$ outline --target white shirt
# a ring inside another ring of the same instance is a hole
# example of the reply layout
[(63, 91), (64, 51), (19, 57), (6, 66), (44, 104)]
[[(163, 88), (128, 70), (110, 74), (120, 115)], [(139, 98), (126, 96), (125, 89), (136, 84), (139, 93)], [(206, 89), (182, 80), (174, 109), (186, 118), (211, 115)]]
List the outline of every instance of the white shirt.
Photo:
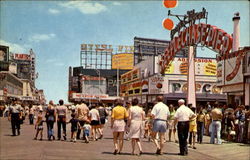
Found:
[(153, 119), (167, 120), (167, 119), (170, 114), (168, 106), (161, 102), (160, 102), (156, 104), (153, 108), (151, 112), (151, 114), (153, 114), (155, 118)]
[(91, 109), (89, 113), (91, 118), (91, 122), (93, 120), (99, 121), (99, 113), (97, 109)]
[(59, 105), (61, 106), (57, 106), (56, 110), (58, 115), (62, 115), (60, 116), (65, 115), (66, 115), (67, 111), (67, 107), (63, 105)]
[(9, 112), (12, 113), (20, 113), (22, 109), (21, 105), (17, 104), (13, 105), (12, 104), (9, 108)]
[(84, 124), (83, 129), (86, 130), (90, 130), (91, 128), (90, 124)]
[(191, 109), (184, 105), (181, 105), (177, 110), (174, 117), (178, 119), (177, 120), (181, 122), (185, 121), (189, 121), (189, 119), (194, 113)]

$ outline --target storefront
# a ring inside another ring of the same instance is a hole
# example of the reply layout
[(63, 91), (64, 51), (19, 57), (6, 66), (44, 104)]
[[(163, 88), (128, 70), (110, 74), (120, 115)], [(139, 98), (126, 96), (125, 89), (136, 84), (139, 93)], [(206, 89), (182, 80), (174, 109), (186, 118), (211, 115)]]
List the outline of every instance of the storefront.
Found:
[(227, 94), (228, 104), (232, 104), (234, 106), (243, 105), (241, 104), (249, 105), (249, 75), (250, 71), (248, 66), (247, 65), (249, 57), (250, 51), (249, 53), (250, 49), (249, 47), (244, 47), (243, 49), (230, 53), (229, 55), (225, 57), (221, 57), (219, 56), (217, 57), (218, 61), (218, 65), (217, 69), (218, 75), (217, 73), (218, 85), (220, 88), (221, 86), (222, 92)]

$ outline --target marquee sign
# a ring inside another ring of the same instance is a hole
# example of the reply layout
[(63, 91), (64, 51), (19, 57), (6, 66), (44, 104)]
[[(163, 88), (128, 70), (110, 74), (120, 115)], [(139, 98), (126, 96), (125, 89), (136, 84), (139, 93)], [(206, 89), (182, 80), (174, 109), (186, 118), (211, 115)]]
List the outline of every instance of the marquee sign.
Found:
[(232, 47), (232, 36), (228, 34), (224, 31), (223, 30), (216, 27), (208, 24), (201, 23), (199, 24), (194, 24), (186, 28), (182, 31), (181, 31), (177, 37), (176, 37), (171, 41), (169, 46), (167, 47), (164, 56), (163, 54), (159, 63), (161, 68), (161, 73), (165, 73), (164, 72), (165, 69), (174, 58), (175, 54), (181, 49), (187, 46), (191, 46), (199, 43), (204, 46), (212, 48), (213, 50), (221, 55), (228, 55)]
[[(109, 52), (113, 52), (114, 50), (118, 53), (133, 53), (134, 49), (134, 46), (119, 45), (117, 46), (110, 45), (104, 44), (81, 44), (81, 51), (98, 51)], [(117, 48), (114, 48), (115, 46)]]
[[(173, 30), (172, 28), (170, 35), (171, 35), (171, 39), (173, 39), (174, 35), (182, 29), (180, 28), (186, 27), (185, 25), (190, 23), (194, 24), (196, 20), (204, 19), (208, 19), (207, 18), (208, 13), (207, 13), (205, 8), (203, 8), (201, 12), (195, 12), (195, 10), (194, 9), (190, 11), (187, 11), (187, 15), (185, 16), (184, 17), (184, 21), (183, 19), (180, 23), (179, 22)], [(169, 9), (168, 15), (172, 15), (170, 10)], [(179, 17), (180, 16), (176, 15), (178, 18), (179, 20)]]

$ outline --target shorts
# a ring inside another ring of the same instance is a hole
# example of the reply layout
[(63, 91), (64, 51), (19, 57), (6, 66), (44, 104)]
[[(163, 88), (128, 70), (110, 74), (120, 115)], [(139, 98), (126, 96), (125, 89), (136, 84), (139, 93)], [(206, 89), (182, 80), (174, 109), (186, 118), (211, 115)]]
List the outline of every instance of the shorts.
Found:
[(155, 132), (159, 132), (163, 133), (166, 132), (167, 128), (167, 125), (166, 121), (162, 120), (154, 120), (152, 131)]
[(89, 130), (84, 130), (84, 132), (85, 136), (89, 136)]
[(105, 124), (106, 120), (105, 118), (100, 118), (100, 120), (101, 124)]
[(96, 120), (92, 120), (91, 123), (92, 126), (100, 125), (100, 122)]
[(37, 130), (43, 130), (43, 126), (39, 126), (38, 125)]
[(76, 132), (78, 130), (77, 127), (72, 127), (71, 130), (71, 132)]
[(189, 128), (189, 132), (197, 132), (197, 125), (190, 125)]

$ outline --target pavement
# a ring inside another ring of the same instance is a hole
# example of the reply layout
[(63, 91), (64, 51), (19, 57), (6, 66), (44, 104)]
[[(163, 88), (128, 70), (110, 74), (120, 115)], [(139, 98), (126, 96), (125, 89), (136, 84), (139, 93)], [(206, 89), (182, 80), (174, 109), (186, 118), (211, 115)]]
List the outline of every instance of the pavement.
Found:
[[(110, 128), (110, 123), (108, 122), (105, 127), (103, 139), (96, 141), (91, 141), (88, 144), (81, 140), (79, 140), (75, 143), (69, 141), (70, 134), (70, 124), (67, 125), (67, 141), (48, 141), (46, 135), (46, 129), (44, 129), (44, 141), (33, 140), (35, 133), (34, 125), (29, 125), (27, 119), (21, 127), (21, 136), (11, 136), (10, 122), (5, 118), (0, 117), (0, 160), (19, 159), (31, 160), (64, 159), (69, 159), (73, 160), (77, 159), (92, 160), (114, 160), (118, 159), (125, 160), (132, 160), (136, 159), (143, 160), (159, 160), (163, 159), (172, 160), (222, 160), (250, 160), (250, 145), (235, 143), (223, 141), (222, 145), (209, 144), (209, 137), (205, 136), (203, 144), (196, 144), (197, 149), (189, 149), (189, 153), (188, 156), (179, 156), (179, 147), (177, 143), (171, 142), (166, 142), (164, 148), (164, 155), (156, 155), (155, 153), (156, 149), (153, 143), (148, 141), (147, 139), (142, 139), (143, 154), (141, 156), (135, 155), (131, 155), (131, 142), (124, 139), (124, 147), (121, 155), (113, 155), (114, 148), (113, 145), (112, 132)], [(56, 124), (55, 126), (55, 131), (57, 131)], [(135, 152), (138, 153), (138, 148)], [(45, 124), (43, 128), (46, 128)]]

